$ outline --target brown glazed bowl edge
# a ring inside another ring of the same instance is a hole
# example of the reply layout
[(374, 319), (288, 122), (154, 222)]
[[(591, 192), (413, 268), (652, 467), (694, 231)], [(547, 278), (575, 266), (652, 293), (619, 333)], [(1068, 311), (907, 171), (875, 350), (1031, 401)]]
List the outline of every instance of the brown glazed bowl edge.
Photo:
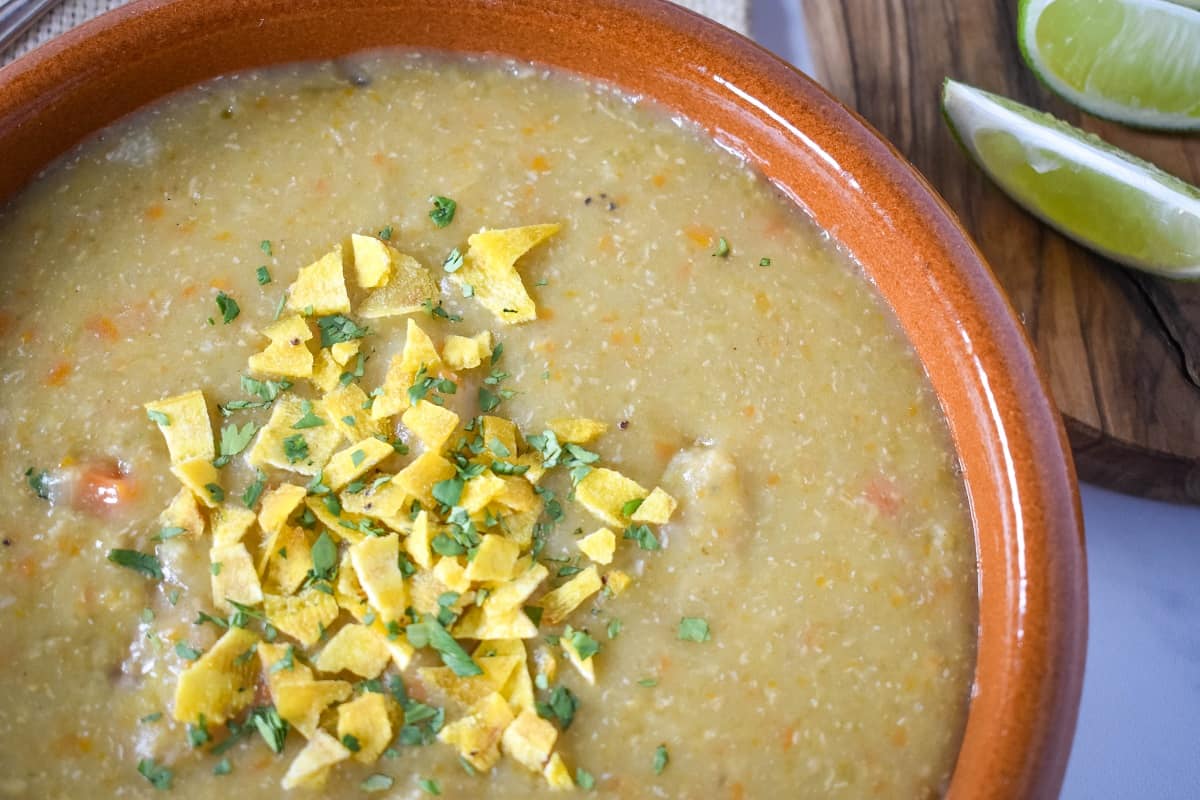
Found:
[(221, 73), (291, 61), (331, 58), (362, 50), (393, 46), (501, 55), (547, 64), (610, 82), (636, 95), (646, 96), (703, 125), (720, 143), (738, 152), (806, 210), (856, 257), (893, 310), (924, 365), (947, 417), (966, 484), (976, 535), (980, 609), (977, 666), (965, 734), (948, 793), (959, 800), (1056, 797), (1061, 786), (1077, 716), (1086, 644), (1087, 606), (1082, 520), (1074, 470), (1063, 428), (1022, 328), (986, 263), (943, 200), (878, 133), (806, 77), (749, 40), (663, 0), (167, 0), (140, 0), (79, 27), (0, 70), (0, 199), (14, 194), (46, 165), (96, 130), (160, 97)]

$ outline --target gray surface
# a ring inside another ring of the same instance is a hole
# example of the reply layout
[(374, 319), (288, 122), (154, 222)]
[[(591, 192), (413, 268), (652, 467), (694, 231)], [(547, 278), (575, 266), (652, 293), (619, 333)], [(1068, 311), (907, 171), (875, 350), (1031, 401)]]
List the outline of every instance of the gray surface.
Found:
[[(1076, 738), (1062, 795), (1067, 800), (1106, 800), (1110, 798), (1158, 800), (1200, 800), (1200, 509), (1153, 503), (1085, 486), (1082, 491), (1088, 546), (1091, 621), (1084, 694)], [(811, 66), (798, 0), (753, 0), (751, 29), (758, 41), (804, 70)]]

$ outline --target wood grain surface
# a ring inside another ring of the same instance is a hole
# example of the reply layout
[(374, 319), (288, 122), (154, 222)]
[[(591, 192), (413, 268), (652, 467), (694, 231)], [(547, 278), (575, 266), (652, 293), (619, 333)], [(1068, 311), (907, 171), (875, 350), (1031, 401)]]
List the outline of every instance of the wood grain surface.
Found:
[(819, 81), (881, 131), (941, 192), (982, 248), (1026, 326), (1066, 422), (1081, 479), (1125, 492), (1174, 501), (1200, 503), (1200, 283), (1174, 282), (1133, 273), (1084, 250), (1038, 222), (1006, 198), (965, 158), (940, 117), (939, 97), (942, 79), (949, 76), (1046, 110), (1152, 162), (1194, 184), (1200, 183), (1200, 137), (1167, 136), (1135, 131), (1082, 114), (1043, 87), (1021, 59), (1016, 40), (1016, 0), (794, 0), (803, 4)]

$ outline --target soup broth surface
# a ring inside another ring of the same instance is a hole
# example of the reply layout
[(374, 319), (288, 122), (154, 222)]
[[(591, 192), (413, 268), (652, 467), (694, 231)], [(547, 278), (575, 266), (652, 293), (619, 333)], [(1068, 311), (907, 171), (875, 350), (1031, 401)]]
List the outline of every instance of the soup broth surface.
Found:
[[(220, 758), (193, 744), (170, 710), (183, 659), (176, 642), (205, 651), (223, 630), (193, 621), (212, 608), (208, 543), (183, 536), (156, 544), (160, 512), (179, 490), (160, 434), (142, 404), (198, 388), (206, 394), (219, 437), (217, 404), (244, 397), (239, 381), (296, 272), (354, 233), (389, 232), (389, 242), (444, 278), (443, 260), (478, 230), (557, 221), (563, 230), (517, 263), (539, 319), (510, 327), (449, 284), (441, 294), (448, 317), (412, 315), (436, 342), (489, 329), (503, 346), (503, 413), (531, 434), (554, 417), (591, 417), (610, 426), (589, 448), (645, 487), (662, 486), (680, 502), (655, 552), (620, 537), (613, 565), (635, 579), (618, 597), (596, 596), (568, 619), (600, 642), (593, 686), (560, 656), (558, 679), (579, 701), (555, 748), (571, 770), (593, 775), (598, 798), (934, 797), (945, 791), (963, 732), (975, 653), (976, 583), (972, 529), (946, 425), (921, 367), (877, 291), (833, 241), (743, 162), (653, 104), (556, 72), (498, 61), (388, 52), (342, 63), (297, 65), (221, 78), (174, 96), (102, 132), (52, 167), (0, 214), (0, 533), (0, 675), (0, 798), (157, 797), (136, 766), (144, 758), (171, 769), (174, 798), (272, 798), (305, 738), (293, 729), (280, 756), (253, 735), (228, 750), (229, 774), (213, 774)], [(423, 798), (433, 783), (445, 797), (528, 798), (552, 793), (545, 780), (505, 757), (490, 775), (468, 775), (450, 745), (400, 746), (370, 766), (348, 761), (335, 767), (321, 797), (356, 798), (373, 772), (394, 778), (388, 797)], [(580, 557), (577, 539), (602, 525), (568, 497), (569, 480), (549, 478), (566, 510), (542, 553), (552, 573)], [(370, 320), (361, 384), (369, 393), (405, 342), (405, 317)], [(105, 559), (113, 547), (157, 553), (166, 577), (150, 581)], [(220, 471), (232, 501), (255, 476), (239, 455)], [(404, 682), (453, 721), (462, 711), (421, 686), (409, 669)], [(433, 194), (457, 201), (454, 220), (439, 229), (429, 216)], [(708, 641), (680, 639), (682, 617), (706, 621)], [(227, 324), (214, 301), (219, 291), (237, 300), (241, 313)], [(263, 423), (270, 412), (250, 409), (230, 419)], [(104, 476), (121, 475), (119, 497), (105, 491)], [(543, 626), (530, 648), (563, 626)]]

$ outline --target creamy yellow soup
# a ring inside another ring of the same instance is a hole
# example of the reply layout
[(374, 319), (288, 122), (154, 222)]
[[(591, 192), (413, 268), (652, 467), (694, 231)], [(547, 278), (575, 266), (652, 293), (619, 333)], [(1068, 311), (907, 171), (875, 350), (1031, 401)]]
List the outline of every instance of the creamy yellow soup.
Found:
[[(596, 564), (579, 550), (581, 537), (607, 525), (575, 500), (564, 468), (542, 479), (564, 508), (537, 557), (550, 572), (528, 603), (589, 567), (630, 576), (628, 589), (596, 591), (561, 623), (539, 625), (520, 668), (538, 674), (535, 651), (556, 659), (555, 677), (536, 681), (536, 702), (556, 735), (553, 751), (576, 791), (617, 798), (934, 797), (946, 791), (968, 709), (977, 620), (972, 528), (945, 423), (922, 369), (876, 290), (838, 245), (741, 161), (650, 102), (531, 65), (394, 53), (335, 64), (298, 65), (218, 79), (161, 102), (97, 135), (48, 170), (0, 213), (0, 533), (0, 675), (0, 797), (274, 797), (307, 738), (291, 725), (279, 755), (254, 731), (215, 753), (230, 728), (208, 724), (198, 736), (173, 714), (179, 677), (224, 634), (212, 593), (211, 535), (162, 537), (162, 511), (180, 491), (161, 432), (142, 404), (197, 389), (207, 398), (212, 426), (267, 422), (270, 408), (218, 412), (217, 405), (249, 400), (240, 380), (298, 272), (356, 233), (382, 238), (440, 280), (442, 310), (364, 320), (362, 374), (347, 377), (368, 393), (380, 386), (413, 318), (440, 349), (450, 337), (488, 333), (504, 355), (462, 375), (449, 405), (466, 421), (478, 415), (478, 387), (489, 387), (526, 438), (543, 433), (552, 417), (589, 418), (607, 427), (585, 450), (647, 489), (659, 486), (679, 503), (668, 523), (649, 527), (659, 548), (645, 549), (618, 526), (612, 564)], [(393, 740), (372, 764), (346, 758), (328, 770), (320, 796), (352, 798), (376, 788), (390, 797), (541, 797), (555, 791), (547, 777), (505, 752), (492, 769), (467, 771), (458, 751), (427, 726), (429, 744)], [(443, 263), (477, 231), (550, 223), (563, 227), (516, 262), (538, 318), (508, 325), (452, 280)], [(391, 662), (373, 687), (350, 673), (331, 674), (360, 696), (396, 677), (448, 727), (469, 710), (421, 679), (420, 668), (443, 663), (425, 646), (402, 672)], [(256, 477), (244, 450), (218, 470), (227, 502), (237, 505)], [(596, 642), (593, 686), (561, 651), (565, 624)], [(388, 437), (407, 443), (369, 477), (397, 473), (422, 450), (398, 417), (386, 419)], [(105, 558), (116, 548), (153, 555), (164, 575), (154, 580)], [(430, 217), (432, 195), (455, 200), (456, 212), (442, 228)], [(575, 700), (569, 724), (551, 706), (560, 686)], [(263, 489), (309, 478), (270, 468)], [(321, 647), (294, 646), (295, 661), (312, 667)], [(255, 704), (273, 702), (255, 660)], [(321, 641), (354, 620), (342, 610)], [(318, 721), (336, 737), (336, 707)]]

